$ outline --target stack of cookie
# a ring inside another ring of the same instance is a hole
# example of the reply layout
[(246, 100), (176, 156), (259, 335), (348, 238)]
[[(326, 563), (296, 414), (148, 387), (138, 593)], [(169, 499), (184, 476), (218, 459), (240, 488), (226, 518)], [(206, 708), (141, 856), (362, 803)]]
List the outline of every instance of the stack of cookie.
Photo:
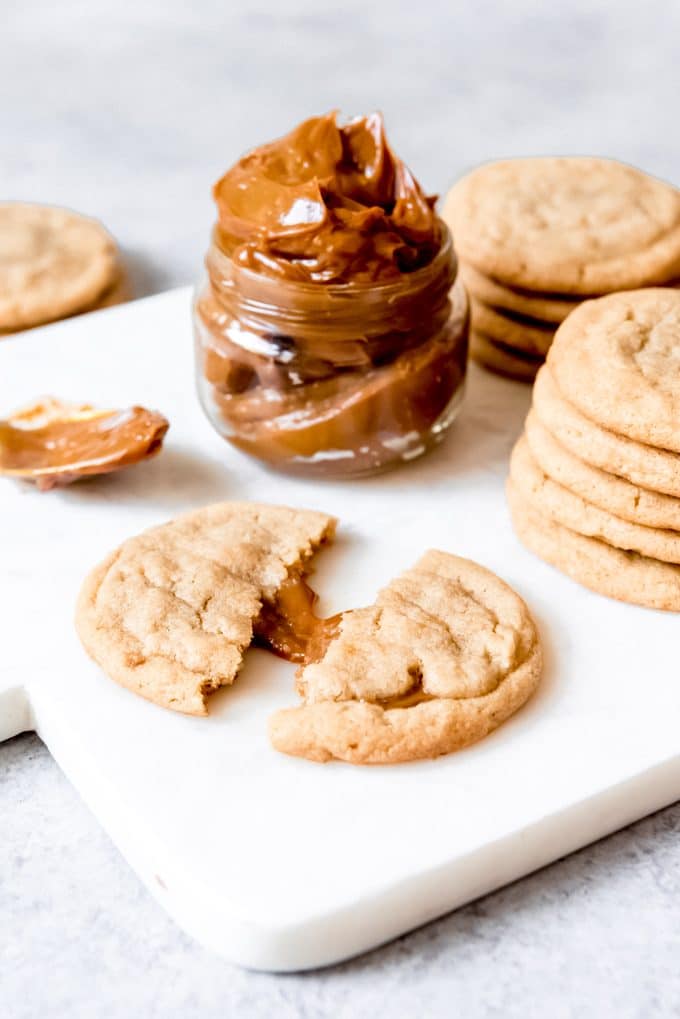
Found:
[(610, 160), (589, 158), (536, 158), (504, 161), (482, 166), (458, 182), (449, 193), (443, 215), (452, 231), (460, 262), (460, 272), (471, 298), (471, 356), (490, 369), (517, 379), (533, 379), (549, 348), (557, 327), (582, 300), (625, 289), (673, 284), (680, 275), (680, 191), (631, 167)]
[(530, 549), (589, 588), (613, 598), (660, 609), (680, 611), (680, 291), (654, 288), (620, 293), (583, 303), (558, 330), (546, 363), (538, 373), (524, 433), (512, 453), (508, 497), (515, 531)]
[(117, 303), (127, 298), (127, 290), (115, 242), (100, 223), (65, 209), (14, 202), (0, 204), (0, 336), (87, 311)]

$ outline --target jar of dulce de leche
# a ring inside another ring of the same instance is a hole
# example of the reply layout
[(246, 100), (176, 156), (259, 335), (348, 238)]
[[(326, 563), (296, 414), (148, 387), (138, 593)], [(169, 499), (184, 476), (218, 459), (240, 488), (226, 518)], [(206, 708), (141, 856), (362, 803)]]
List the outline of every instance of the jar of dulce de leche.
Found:
[(306, 475), (348, 477), (371, 473), (419, 456), (439, 440), (454, 420), (462, 398), (467, 352), (468, 312), (466, 293), (457, 278), (451, 236), (415, 180), (388, 147), (378, 114), (337, 127), (335, 113), (307, 121), (285, 138), (247, 154), (214, 188), (219, 215), (206, 261), (207, 277), (197, 291), (194, 306), (197, 375), (200, 400), (216, 430), (238, 448), (274, 466)]

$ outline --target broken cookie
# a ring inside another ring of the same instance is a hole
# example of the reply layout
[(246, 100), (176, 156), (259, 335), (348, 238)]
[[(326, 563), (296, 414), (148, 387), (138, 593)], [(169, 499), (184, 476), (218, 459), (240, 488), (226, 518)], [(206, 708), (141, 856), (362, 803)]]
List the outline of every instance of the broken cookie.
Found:
[(344, 613), (335, 623), (336, 635), (329, 637), (317, 658), (298, 671), (298, 689), (305, 702), (302, 706), (277, 712), (269, 723), (273, 747), (285, 753), (318, 761), (335, 759), (364, 764), (393, 763), (437, 756), (455, 751), (486, 736), (522, 706), (538, 685), (543, 660), (535, 626), (523, 600), (494, 574), (473, 562), (439, 551), (428, 551), (416, 565), (380, 591), (374, 606)]
[(334, 533), (336, 520), (322, 513), (250, 503), (223, 503), (198, 510), (128, 540), (89, 575), (80, 593), (75, 621), (83, 646), (112, 679), (161, 706), (196, 715), (207, 714), (207, 695), (235, 680), (247, 648), (255, 643), (298, 665), (297, 684), (304, 705), (278, 712), (271, 721), (271, 741), (279, 751), (320, 761), (336, 758), (356, 763), (386, 763), (438, 756), (458, 749), (487, 735), (521, 706), (536, 688), (541, 671), (541, 652), (535, 626), (522, 599), (492, 573), (473, 562), (433, 550), (378, 594), (375, 605), (322, 619), (314, 613), (316, 595), (305, 580), (311, 557)]
[(206, 698), (215, 690), (234, 681), (264, 605), (273, 603), (277, 592), (291, 576), (301, 576), (303, 566), (322, 543), (332, 537), (336, 521), (323, 513), (250, 503), (233, 502), (208, 506), (129, 539), (86, 578), (77, 603), (76, 626), (85, 649), (113, 680), (161, 706), (196, 715), (207, 714)]

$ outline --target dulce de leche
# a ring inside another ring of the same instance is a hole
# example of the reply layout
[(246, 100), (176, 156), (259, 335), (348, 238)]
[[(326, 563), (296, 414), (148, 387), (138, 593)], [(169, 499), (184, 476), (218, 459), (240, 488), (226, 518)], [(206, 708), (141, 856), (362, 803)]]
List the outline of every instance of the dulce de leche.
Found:
[(162, 415), (138, 406), (119, 411), (98, 409), (88, 405), (68, 404), (53, 398), (45, 398), (13, 414), (0, 422), (0, 475), (33, 482), (43, 491), (69, 484), (83, 477), (113, 472), (154, 456), (160, 451), (169, 423)]
[(249, 152), (214, 185), (218, 216), (207, 258), (207, 279), (197, 292), (194, 314), (199, 395), (212, 424), (235, 446), (275, 466), (307, 474), (348, 476), (373, 472), (419, 455), (441, 438), (455, 416), (461, 398), (467, 353), (468, 307), (463, 287), (456, 280), (456, 262), (449, 232), (415, 178), (388, 145), (381, 116), (375, 114), (340, 126), (334, 113), (308, 120), (284, 138)]

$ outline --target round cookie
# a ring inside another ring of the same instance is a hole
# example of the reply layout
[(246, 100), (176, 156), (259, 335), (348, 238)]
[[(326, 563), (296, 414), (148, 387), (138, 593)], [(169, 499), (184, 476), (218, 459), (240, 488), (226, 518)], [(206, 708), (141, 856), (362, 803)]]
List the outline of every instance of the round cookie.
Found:
[(538, 373), (533, 390), (533, 407), (540, 421), (570, 452), (587, 463), (625, 479), (643, 488), (680, 498), (680, 455), (636, 442), (599, 426), (584, 416), (561, 395), (547, 364)]
[(550, 326), (543, 326), (533, 321), (523, 321), (519, 318), (512, 317), (514, 313), (502, 313), (473, 298), (470, 300), (471, 320), (471, 328), (497, 342), (524, 353), (543, 358), (547, 354), (556, 330)]
[(595, 592), (617, 600), (647, 607), (669, 611), (680, 611), (680, 567), (641, 556), (634, 552), (626, 552), (593, 538), (582, 536), (555, 522), (541, 516), (524, 500), (510, 480), (507, 487), (507, 495), (513, 526), (519, 538), (525, 546), (546, 562), (560, 570), (579, 583)]
[(556, 293), (587, 295), (668, 282), (680, 274), (680, 191), (630, 166), (600, 158), (550, 157), (508, 160), (483, 165), (455, 184), (446, 199), (443, 216), (452, 231), (459, 258), (474, 265), (479, 271), (512, 287)]
[(357, 764), (386, 764), (432, 757), (455, 751), (486, 736), (522, 706), (538, 686), (543, 657), (535, 627), (524, 601), (498, 577), (476, 563), (439, 551), (429, 551), (420, 561), (381, 591), (374, 606), (342, 614), (336, 637), (327, 645), (320, 659), (301, 670), (297, 686), (305, 701), (302, 706), (277, 712), (270, 722), (270, 736), (275, 749), (320, 762), (334, 758)]
[(558, 328), (549, 360), (550, 367), (564, 397), (586, 416), (612, 431), (643, 443), (680, 453), (680, 291), (661, 287), (615, 294), (584, 303)]
[(65, 209), (19, 203), (0, 203), (0, 330), (7, 332), (30, 327), (74, 314), (85, 309), (102, 297), (115, 280), (118, 271), (116, 246), (112, 238), (100, 223)]
[(628, 481), (588, 464), (572, 454), (547, 430), (532, 409), (529, 414), (525, 426), (525, 434), (528, 445), (537, 464), (546, 475), (585, 500), (630, 522), (646, 526), (680, 531), (680, 499), (645, 489)]
[(470, 336), (470, 356), (484, 367), (498, 374), (520, 381), (533, 381), (537, 372), (543, 363), (543, 359), (513, 349), (497, 342), (479, 332), (471, 331)]
[(507, 287), (490, 277), (480, 272), (468, 263), (460, 263), (459, 274), (470, 295), (490, 307), (504, 310), (508, 310), (543, 323), (550, 323), (556, 326), (561, 323), (581, 300), (538, 293), (533, 293)]
[(533, 458), (523, 435), (513, 450), (510, 463), (510, 477), (516, 490), (522, 498), (543, 515), (577, 533), (600, 540), (626, 551), (634, 551), (647, 557), (680, 565), (680, 532), (644, 526), (621, 519), (585, 500), (548, 477), (540, 468)]
[(335, 520), (317, 512), (251, 503), (230, 502), (204, 507), (129, 539), (86, 577), (76, 607), (76, 629), (87, 652), (114, 681), (165, 708), (196, 715), (207, 714), (207, 695), (235, 680), (264, 601), (272, 601), (281, 585), (334, 533)]

